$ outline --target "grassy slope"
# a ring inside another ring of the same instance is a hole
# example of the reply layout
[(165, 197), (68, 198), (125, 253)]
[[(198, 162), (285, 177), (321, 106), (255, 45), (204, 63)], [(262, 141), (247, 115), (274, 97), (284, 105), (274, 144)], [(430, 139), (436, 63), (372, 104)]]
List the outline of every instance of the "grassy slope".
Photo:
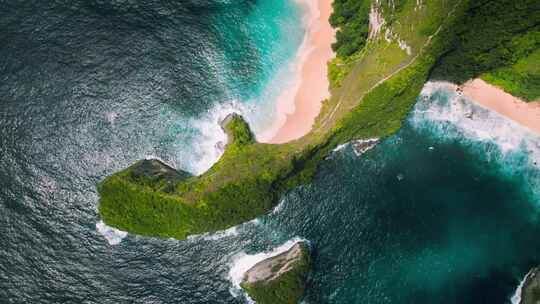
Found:
[(224, 155), (211, 169), (201, 176), (188, 178), (178, 183), (173, 191), (167, 192), (156, 190), (156, 185), (135, 181), (130, 176), (136, 165), (108, 177), (97, 187), (101, 197), (99, 211), (106, 224), (134, 233), (182, 239), (189, 235), (224, 229), (231, 226), (254, 218), (270, 209), (275, 198), (272, 194), (272, 183), (286, 166), (285, 155), (275, 150), (273, 145), (264, 145), (253, 142), (248, 125), (238, 115), (226, 126), (226, 132), (233, 138), (226, 148)]
[(188, 235), (225, 229), (264, 214), (272, 208), (283, 193), (296, 186), (310, 182), (321, 160), (338, 145), (353, 139), (389, 136), (399, 129), (403, 120), (413, 104), (437, 59), (449, 49), (454, 36), (453, 28), (461, 19), (470, 1), (432, 0), (422, 1), (426, 4), (416, 8), (416, 0), (400, 0), (397, 11), (383, 4), (382, 11), (393, 34), (406, 41), (411, 49), (411, 55), (400, 49), (396, 41), (388, 42), (381, 36), (368, 42), (364, 48), (349, 56), (337, 58), (344, 64), (333, 66), (333, 71), (341, 74), (340, 85), (333, 85), (332, 98), (326, 101), (312, 131), (301, 139), (286, 144), (276, 145), (257, 143), (252, 140), (248, 126), (238, 117), (227, 126), (227, 133), (234, 138), (219, 161), (203, 175), (189, 178), (178, 183), (173, 191), (168, 192), (160, 191), (150, 185), (139, 183), (129, 178), (129, 168), (109, 177), (98, 186), (101, 199), (99, 209), (101, 216), (107, 224), (133, 233), (182, 239)]
[(481, 75), (481, 78), (488, 82), (501, 88), (512, 95), (520, 97), (527, 101), (532, 101), (537, 100), (540, 96), (540, 49), (537, 49), (526, 57), (520, 59), (513, 65), (499, 68)]

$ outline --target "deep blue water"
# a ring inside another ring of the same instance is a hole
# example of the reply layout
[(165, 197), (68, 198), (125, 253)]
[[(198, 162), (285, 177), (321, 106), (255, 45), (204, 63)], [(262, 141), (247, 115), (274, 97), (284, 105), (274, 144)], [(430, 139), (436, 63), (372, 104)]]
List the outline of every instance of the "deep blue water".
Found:
[(540, 263), (540, 138), (496, 115), (454, 95), (439, 84), (428, 84), (402, 130), (359, 158), (349, 148), (334, 153), (322, 165), (315, 182), (291, 191), (273, 213), (220, 234), (195, 237), (184, 241), (128, 236), (119, 244), (112, 247), (96, 229), (98, 196), (94, 185), (104, 177), (143, 157), (156, 156), (182, 169), (200, 173), (219, 156), (213, 145), (223, 137), (216, 120), (233, 109), (242, 111), (259, 131), (271, 120), (272, 100), (281, 85), (286, 85), (287, 66), (301, 42), (303, 33), (298, 6), (286, 0), (236, 1), (9, 1), (0, 2), (0, 63), (0, 303), (245, 303), (234, 289), (228, 272), (248, 254), (269, 251), (296, 237), (308, 239), (313, 247), (314, 266), (306, 295), (306, 303), (506, 303), (529, 268)]

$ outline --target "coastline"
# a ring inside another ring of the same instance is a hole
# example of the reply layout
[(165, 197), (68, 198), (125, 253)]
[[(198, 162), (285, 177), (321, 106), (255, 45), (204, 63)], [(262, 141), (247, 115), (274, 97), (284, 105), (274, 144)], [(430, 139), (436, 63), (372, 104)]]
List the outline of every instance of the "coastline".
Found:
[[(320, 111), (323, 101), (330, 96), (327, 74), (327, 64), (335, 55), (331, 48), (331, 44), (335, 41), (335, 29), (330, 26), (328, 20), (332, 12), (332, 0), (318, 0), (314, 3), (308, 0), (295, 0), (305, 9), (303, 21), (306, 25), (306, 35), (296, 57), (296, 61), (298, 74), (295, 81), (279, 95), (275, 105), (276, 117), (267, 131), (259, 136), (261, 142), (276, 144), (282, 144), (300, 138), (310, 131), (315, 120)], [(476, 103), (500, 114), (527, 128), (540, 136), (540, 98), (532, 102), (527, 102), (506, 92), (500, 88), (490, 84), (479, 78), (468, 80), (464, 85), (454, 87)]]
[(494, 111), (506, 117), (527, 128), (540, 136), (540, 101), (526, 102), (508, 93), (497, 87), (490, 84), (479, 78), (476, 79), (467, 81), (466, 83), (456, 88), (462, 91), (462, 93), (476, 103), (484, 107)]
[(304, 21), (306, 25), (306, 35), (296, 57), (298, 75), (292, 86), (286, 89), (280, 94), (276, 103), (276, 118), (273, 124), (266, 133), (261, 136), (261, 141), (275, 144), (284, 143), (301, 137), (309, 132), (320, 110), (322, 101), (330, 96), (327, 74), (327, 64), (334, 56), (331, 46), (335, 39), (335, 31), (328, 22), (332, 9), (332, 0), (319, 0), (315, 3), (308, 0), (297, 0), (304, 10)]
[[(311, 183), (316, 176), (318, 165), (337, 147), (354, 139), (383, 138), (397, 133), (409, 114), (438, 60), (450, 50), (444, 41), (453, 35), (452, 26), (459, 21), (469, 22), (468, 15), (452, 14), (458, 9), (466, 9), (466, 5), (438, 2), (418, 10), (409, 7), (396, 16), (395, 23), (399, 22), (404, 29), (420, 29), (428, 25), (432, 28), (434, 20), (440, 20), (434, 33), (427, 37), (420, 31), (411, 31), (411, 41), (423, 42), (412, 57), (396, 57), (394, 51), (401, 52), (395, 42), (390, 49), (382, 38), (365, 50), (365, 60), (351, 62), (356, 73), (346, 75), (348, 85), (335, 91), (336, 95), (325, 106), (329, 106), (322, 129), (313, 136), (306, 136), (284, 145), (264, 144), (253, 139), (254, 135), (246, 121), (239, 114), (224, 127), (230, 144), (224, 147), (220, 158), (209, 170), (185, 179), (161, 178), (159, 171), (141, 170), (141, 161), (107, 177), (96, 186), (100, 197), (99, 212), (105, 223), (135, 234), (183, 239), (189, 236), (225, 230), (268, 213), (278, 202), (278, 198), (293, 188)], [(289, 85), (291, 80), (301, 79), (301, 68), (310, 66), (300, 64), (307, 55), (309, 30), (314, 26), (308, 26), (300, 32), (305, 41), (289, 67), (282, 70), (288, 73), (283, 80), (283, 87), (298, 88), (298, 94), (302, 85)], [(480, 120), (470, 119), (468, 113), (457, 112), (456, 119), (472, 123), (473, 133), (478, 127), (489, 125)], [(493, 111), (481, 111), (495, 117), (487, 121), (497, 128), (500, 121), (511, 128), (514, 124), (500, 119)], [(471, 45), (467, 52), (479, 56), (487, 53)], [(316, 15), (305, 11), (303, 21), (312, 20)], [(297, 137), (287, 129), (287, 118), (282, 129), (290, 137)], [(327, 87), (311, 85), (314, 90), (328, 91)], [(449, 89), (459, 90), (453, 96), (462, 95), (457, 85), (450, 85)], [(518, 128), (528, 135), (537, 135), (524, 128)], [(274, 97), (288, 90), (281, 89), (270, 96)], [(440, 12), (445, 18), (431, 18)], [(319, 107), (321, 99), (311, 100), (310, 106), (315, 101)], [(274, 115), (263, 114), (270, 120), (274, 120)], [(326, 80), (324, 73), (319, 73), (320, 79)], [(504, 32), (502, 25), (497, 27), (497, 31)], [(471, 102), (462, 102), (466, 106), (472, 107)], [(484, 133), (497, 133), (488, 128)], [(317, 0), (309, 8), (317, 7)], [(277, 134), (273, 142), (280, 142)], [(143, 180), (140, 173), (147, 173)], [(312, 126), (308, 123), (307, 131)], [(289, 55), (286, 61), (291, 62)]]

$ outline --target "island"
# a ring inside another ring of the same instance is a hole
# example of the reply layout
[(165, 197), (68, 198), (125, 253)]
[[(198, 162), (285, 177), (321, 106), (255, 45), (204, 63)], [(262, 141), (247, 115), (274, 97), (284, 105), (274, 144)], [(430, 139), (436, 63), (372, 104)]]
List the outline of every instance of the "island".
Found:
[(288, 250), (275, 256), (264, 260), (256, 264), (245, 273), (241, 286), (251, 298), (259, 304), (273, 304), (277, 303), (290, 304), (297, 304), (302, 298), (304, 293), (306, 281), (310, 267), (311, 260), (308, 245), (304, 242), (297, 242)]
[(521, 287), (521, 298), (518, 304), (535, 304), (540, 303), (540, 267), (536, 267), (531, 270), (527, 275), (523, 284)]
[(278, 203), (280, 197), (288, 191), (313, 179), (322, 160), (337, 147), (352, 141), (360, 153), (398, 131), (426, 81), (430, 79), (451, 81), (460, 84), (477, 77), (503, 87), (512, 86), (511, 91), (529, 100), (537, 98), (538, 69), (523, 69), (523, 65), (536, 61), (540, 43), (537, 0), (500, 0), (496, 1), (448, 0), (427, 1), (407, 0), (383, 1), (353, 0), (334, 0), (330, 23), (337, 29), (336, 42), (333, 46), (337, 56), (327, 65), (331, 97), (323, 102), (322, 107), (309, 132), (300, 138), (280, 144), (258, 142), (244, 119), (236, 114), (228, 116), (221, 124), (229, 139), (222, 156), (207, 172), (197, 176), (170, 167), (157, 160), (144, 160), (108, 177), (98, 185), (100, 216), (107, 225), (136, 234), (181, 239), (191, 235), (223, 230), (266, 214)]

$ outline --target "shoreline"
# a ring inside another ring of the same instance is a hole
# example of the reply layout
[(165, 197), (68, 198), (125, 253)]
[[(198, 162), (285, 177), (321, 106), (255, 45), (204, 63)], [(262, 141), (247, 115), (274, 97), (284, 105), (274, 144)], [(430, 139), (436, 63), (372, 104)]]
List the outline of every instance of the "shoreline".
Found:
[(467, 82), (460, 86), (455, 86), (456, 90), (461, 90), (463, 94), (477, 104), (496, 112), (505, 117), (517, 123), (522, 126), (527, 128), (538, 135), (540, 135), (540, 101), (526, 102), (521, 99), (510, 94), (495, 86), (490, 84), (479, 78), (467, 81)]
[(302, 137), (310, 131), (315, 120), (320, 111), (323, 101), (330, 96), (327, 74), (327, 63), (335, 56), (330, 46), (335, 40), (335, 31), (330, 25), (328, 20), (332, 11), (332, 0), (319, 0), (315, 3), (308, 0), (296, 0), (304, 11), (303, 21), (306, 27), (306, 34), (296, 57), (298, 75), (292, 85), (284, 90), (279, 96), (275, 104), (276, 118), (267, 132), (261, 136), (261, 141), (274, 144), (284, 143)]

